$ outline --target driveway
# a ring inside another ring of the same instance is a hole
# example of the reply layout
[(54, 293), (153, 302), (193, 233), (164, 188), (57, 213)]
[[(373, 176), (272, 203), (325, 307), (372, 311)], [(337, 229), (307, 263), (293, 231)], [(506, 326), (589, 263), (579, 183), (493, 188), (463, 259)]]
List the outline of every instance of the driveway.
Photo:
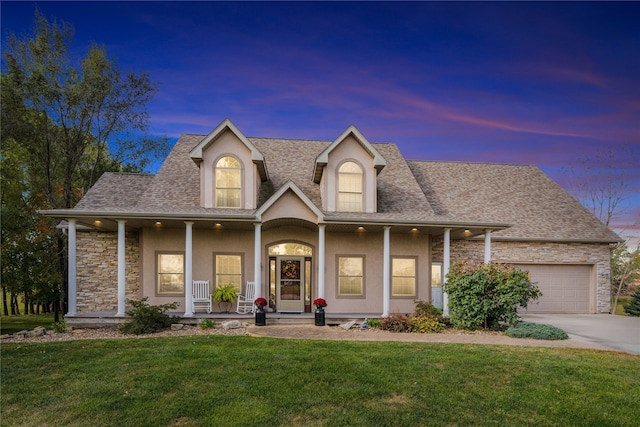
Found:
[(640, 317), (614, 316), (607, 314), (520, 314), (523, 321), (542, 324), (549, 324), (562, 329), (574, 339), (588, 343), (595, 343), (610, 349), (627, 352), (633, 354), (640, 354)]

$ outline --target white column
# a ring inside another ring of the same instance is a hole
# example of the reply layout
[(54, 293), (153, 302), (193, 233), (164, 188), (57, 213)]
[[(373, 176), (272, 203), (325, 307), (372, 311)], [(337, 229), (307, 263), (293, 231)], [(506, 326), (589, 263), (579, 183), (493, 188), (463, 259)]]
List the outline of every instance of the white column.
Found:
[(491, 261), (491, 234), (492, 230), (490, 229), (486, 229), (485, 231), (485, 235), (484, 256), (484, 263), (487, 264)]
[(77, 269), (76, 248), (76, 219), (68, 219), (68, 292), (67, 296), (68, 304), (68, 309), (67, 316), (75, 316), (77, 313), (77, 307), (76, 303), (77, 295), (77, 288), (76, 273)]
[(193, 264), (192, 231), (193, 221), (184, 221), (186, 226), (185, 245), (185, 310), (184, 317), (193, 317), (193, 274), (192, 270)]
[(325, 298), (325, 228), (325, 224), (318, 224), (319, 231), (318, 242), (318, 298)]
[(390, 292), (391, 294), (390, 285), (390, 229), (389, 225), (384, 227), (383, 242), (383, 312), (382, 317), (388, 317), (390, 309)]
[(126, 290), (126, 270), (125, 247), (125, 220), (117, 220), (118, 226), (117, 258), (117, 268), (118, 272), (117, 277), (117, 300), (118, 306), (116, 316), (120, 317), (125, 316)]
[[(450, 267), (450, 228), (444, 228), (444, 243), (443, 266), (443, 287), (447, 280), (447, 275), (449, 271)], [(449, 315), (448, 298), (448, 294), (443, 291), (443, 315), (447, 318)]]
[(261, 223), (254, 223), (254, 230), (255, 231), (254, 238), (254, 277), (256, 293), (255, 297), (258, 298), (262, 296), (261, 275), (261, 253), (262, 255), (261, 246)]

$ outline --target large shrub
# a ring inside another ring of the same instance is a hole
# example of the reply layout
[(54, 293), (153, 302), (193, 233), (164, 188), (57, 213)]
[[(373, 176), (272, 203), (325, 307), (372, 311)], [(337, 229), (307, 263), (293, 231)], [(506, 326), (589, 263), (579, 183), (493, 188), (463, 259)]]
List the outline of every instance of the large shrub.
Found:
[(120, 331), (127, 334), (134, 334), (138, 335), (152, 333), (164, 329), (169, 328), (171, 324), (179, 322), (179, 316), (170, 316), (166, 313), (168, 310), (177, 308), (177, 302), (155, 306), (147, 304), (148, 296), (140, 300), (126, 300), (133, 308), (125, 314), (130, 317), (130, 320), (119, 327)]
[(450, 319), (453, 326), (461, 328), (472, 329), (479, 327), (490, 328), (498, 326), (499, 322), (504, 322), (514, 325), (519, 319), (517, 312), (518, 307), (526, 308), (529, 302), (537, 299), (541, 296), (541, 292), (535, 283), (531, 282), (529, 273), (506, 264), (494, 263), (485, 264), (466, 262), (457, 262), (451, 266), (444, 288), (449, 297), (449, 305)]

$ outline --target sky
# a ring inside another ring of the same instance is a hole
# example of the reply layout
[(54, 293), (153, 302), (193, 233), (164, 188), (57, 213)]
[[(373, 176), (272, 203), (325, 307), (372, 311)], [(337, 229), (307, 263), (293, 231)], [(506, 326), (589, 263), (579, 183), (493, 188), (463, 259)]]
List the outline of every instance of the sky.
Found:
[(570, 192), (584, 180), (597, 187), (609, 181), (624, 182), (624, 200), (612, 227), (635, 246), (640, 232), (640, 2), (191, 2), (69, 2), (35, 1), (0, 2), (3, 42), (9, 33), (31, 34), (36, 6), (48, 17), (68, 22), (76, 29), (74, 51), (82, 56), (93, 42), (103, 45), (122, 70), (149, 72), (160, 90), (148, 107), (152, 133), (176, 139), (183, 133), (207, 134), (227, 117), (247, 136), (334, 140), (350, 125), (355, 125), (370, 142), (395, 142), (407, 159), (535, 164)]

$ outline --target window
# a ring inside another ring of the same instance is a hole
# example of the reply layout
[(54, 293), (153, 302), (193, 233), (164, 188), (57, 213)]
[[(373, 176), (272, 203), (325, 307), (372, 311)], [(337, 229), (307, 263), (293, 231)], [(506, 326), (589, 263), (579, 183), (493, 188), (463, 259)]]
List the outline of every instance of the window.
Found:
[(216, 207), (221, 208), (241, 208), (241, 166), (238, 160), (230, 156), (220, 158), (216, 165), (215, 180), (216, 178)]
[(348, 297), (355, 296), (364, 296), (364, 257), (348, 257), (338, 256), (338, 296)]
[(238, 293), (242, 292), (242, 255), (215, 255), (215, 272), (216, 288), (219, 287), (229, 285), (233, 285)]
[(176, 253), (157, 253), (157, 293), (160, 295), (180, 295), (184, 294), (184, 255)]
[(363, 203), (363, 175), (361, 167), (353, 162), (346, 162), (340, 166), (338, 173), (338, 211), (347, 212), (361, 212)]
[(391, 295), (395, 297), (416, 297), (416, 258), (397, 258), (392, 258), (392, 268), (391, 291)]

